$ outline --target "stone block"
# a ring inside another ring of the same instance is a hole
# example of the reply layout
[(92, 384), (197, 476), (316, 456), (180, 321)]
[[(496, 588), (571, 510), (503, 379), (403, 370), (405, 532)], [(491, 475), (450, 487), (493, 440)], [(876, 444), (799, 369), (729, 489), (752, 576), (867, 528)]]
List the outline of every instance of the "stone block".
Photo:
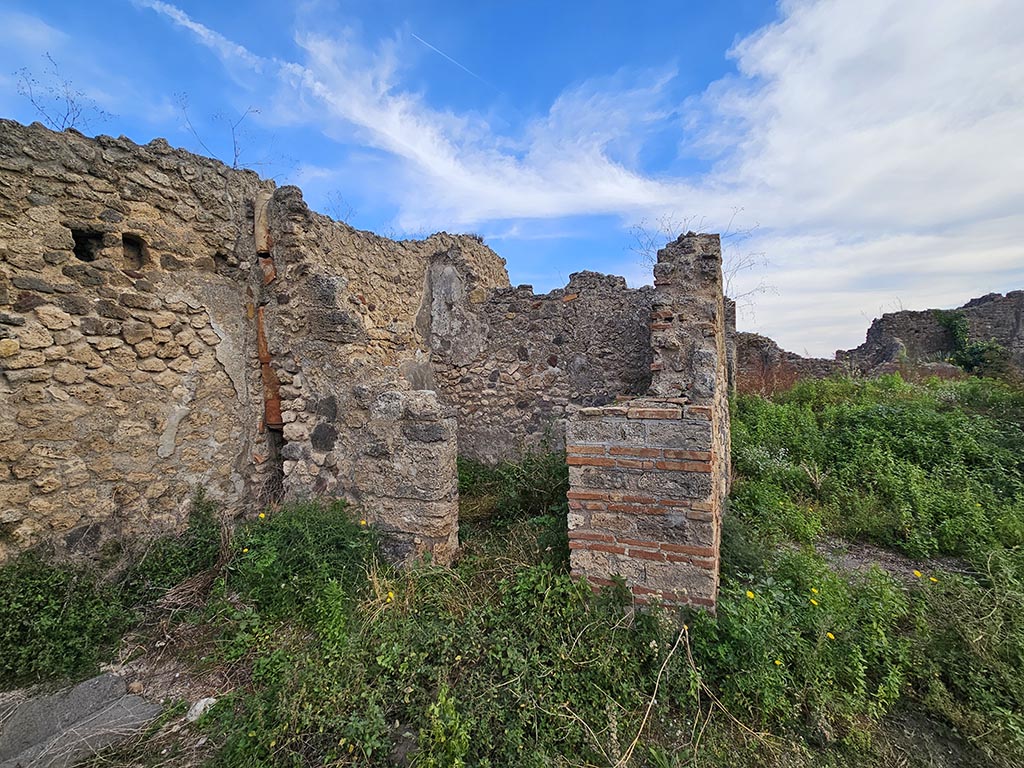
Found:
[(52, 331), (70, 328), (73, 322), (71, 315), (56, 307), (51, 305), (45, 305), (37, 307), (34, 311), (37, 317), (44, 327)]

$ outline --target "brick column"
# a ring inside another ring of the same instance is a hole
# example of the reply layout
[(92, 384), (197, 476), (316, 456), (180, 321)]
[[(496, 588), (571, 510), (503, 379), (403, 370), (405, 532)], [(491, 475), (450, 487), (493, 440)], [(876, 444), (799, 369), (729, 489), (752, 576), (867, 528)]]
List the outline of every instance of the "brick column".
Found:
[(652, 384), (648, 395), (611, 406), (578, 409), (567, 426), (567, 449), (570, 468), (569, 529), (572, 572), (598, 585), (610, 584), (612, 576), (622, 576), (640, 603), (651, 599), (714, 608), (717, 593), (722, 504), (728, 488), (728, 388), (719, 237), (688, 233), (658, 252), (651, 328), (654, 356)]

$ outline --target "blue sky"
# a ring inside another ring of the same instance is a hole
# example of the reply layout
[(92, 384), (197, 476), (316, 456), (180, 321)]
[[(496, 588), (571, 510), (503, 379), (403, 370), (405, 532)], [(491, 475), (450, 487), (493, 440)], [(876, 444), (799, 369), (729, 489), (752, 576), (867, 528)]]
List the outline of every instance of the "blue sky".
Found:
[(173, 144), (232, 162), (231, 124), (238, 121), (239, 162), (281, 183), (299, 184), (312, 207), (391, 237), (421, 236), (437, 230), (478, 232), (507, 262), (512, 281), (545, 290), (563, 285), (573, 270), (592, 269), (625, 275), (634, 286), (648, 280), (649, 268), (637, 250), (636, 227), (656, 233), (682, 227), (734, 233), (726, 241), (726, 262), (733, 265), (733, 293), (749, 294), (739, 326), (768, 334), (793, 351), (825, 355), (860, 343), (869, 320), (884, 311), (955, 305), (983, 293), (1024, 288), (1024, 8), (1019, 0), (786, 0), (782, 2), (382, 2), (212, 2), (6, 0), (0, 10), (0, 115), (29, 123), (39, 116), (18, 89), (20, 68), (28, 68), (43, 87), (54, 82), (45, 54), (97, 110), (83, 132), (126, 135), (141, 143), (162, 135)]

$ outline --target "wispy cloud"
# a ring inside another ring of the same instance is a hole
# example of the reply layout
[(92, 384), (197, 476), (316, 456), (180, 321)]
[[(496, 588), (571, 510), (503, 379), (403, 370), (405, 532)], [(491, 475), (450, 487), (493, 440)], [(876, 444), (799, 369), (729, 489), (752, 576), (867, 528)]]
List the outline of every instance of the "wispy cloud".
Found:
[(5, 45), (18, 47), (26, 50), (42, 52), (49, 50), (55, 50), (66, 42), (69, 38), (67, 34), (34, 16), (14, 10), (0, 10), (0, 26), (4, 31)]
[(200, 42), (215, 51), (225, 62), (238, 61), (252, 68), (258, 72), (262, 70), (266, 60), (204, 25), (194, 20), (187, 14), (176, 6), (161, 0), (131, 0), (135, 6), (158, 12), (197, 37)]
[[(779, 293), (761, 300), (760, 327), (794, 348), (822, 352), (856, 343), (864, 325), (861, 313), (900, 300), (908, 305), (947, 304), (990, 289), (1016, 287), (1024, 281), (1017, 244), (1024, 227), (1024, 155), (1018, 148), (1024, 129), (1024, 18), (1013, 0), (980, 0), (970, 3), (923, 0), (788, 0), (780, 6), (780, 20), (739, 41), (731, 52), (737, 71), (683, 102), (674, 95), (675, 71), (627, 71), (575, 84), (513, 134), (476, 113), (457, 114), (431, 106), (427, 96), (406, 86), (404, 63), (414, 38), (400, 31), (376, 47), (367, 47), (350, 31), (334, 37), (306, 29), (295, 36), (303, 60), (287, 62), (265, 60), (160, 0), (135, 0), (172, 20), (232, 66), (243, 65), (276, 77), (291, 120), (315, 126), (331, 137), (378, 150), (387, 181), (379, 187), (399, 209), (398, 224), (409, 231), (432, 227), (497, 227), (496, 223), (612, 214), (626, 223), (667, 213), (704, 215), (710, 228), (723, 227), (737, 206), (766, 226), (742, 247), (768, 253)], [(653, 175), (638, 162), (642, 149), (668, 126), (675, 126), (680, 147), (707, 155), (711, 171), (690, 177)]]

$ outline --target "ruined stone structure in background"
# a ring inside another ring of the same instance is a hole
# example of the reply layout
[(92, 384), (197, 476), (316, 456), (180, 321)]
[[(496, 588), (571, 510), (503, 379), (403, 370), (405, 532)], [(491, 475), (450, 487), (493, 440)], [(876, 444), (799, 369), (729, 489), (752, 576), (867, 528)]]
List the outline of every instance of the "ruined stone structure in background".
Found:
[[(836, 352), (836, 359), (865, 374), (886, 364), (906, 360), (913, 362), (928, 362), (941, 361), (955, 350), (954, 340), (948, 328), (942, 325), (935, 310), (915, 311), (903, 311), (885, 314), (871, 323), (864, 343), (855, 349)], [(1009, 365), (1019, 372), (1024, 372), (1024, 291), (1018, 290), (1003, 295), (994, 293), (969, 301), (957, 310), (966, 319), (969, 338), (973, 341), (995, 341), (1009, 352)]]
[(615, 575), (623, 577), (637, 599), (714, 607), (717, 592), (722, 506), (728, 490), (729, 464), (728, 374), (725, 307), (722, 294), (721, 251), (718, 236), (689, 233), (658, 252), (651, 328), (654, 353), (651, 384), (646, 395), (602, 407), (580, 409), (569, 421), (567, 439), (571, 480), (569, 530), (572, 571), (596, 583), (608, 584)]
[[(566, 288), (535, 296), (529, 285), (471, 294), (463, 321), (455, 323), (445, 307), (436, 307), (429, 329), (435, 376), (441, 398), (457, 407), (460, 453), (484, 461), (514, 458), (526, 447), (564, 448), (565, 416), (572, 407), (601, 405), (614, 401), (617, 395), (645, 393), (650, 381), (652, 288), (628, 289), (623, 278), (587, 272), (573, 274)], [(433, 292), (452, 290), (435, 271)]]
[[(913, 311), (905, 310), (886, 314), (873, 321), (866, 335), (866, 341), (857, 348), (837, 351), (834, 359), (808, 358), (783, 350), (770, 338), (750, 333), (735, 333), (736, 361), (736, 386), (743, 392), (769, 392), (784, 389), (803, 378), (825, 378), (836, 374), (871, 376), (895, 371), (904, 366), (912, 366), (921, 374), (934, 374), (946, 377), (956, 375), (959, 370), (944, 361), (955, 351), (955, 340), (935, 310)], [(1024, 291), (1013, 291), (1003, 295), (995, 293), (971, 300), (956, 310), (966, 321), (969, 338), (973, 341), (995, 341), (1007, 351), (1009, 369), (1024, 375)]]
[[(181, 527), (195, 487), (243, 515), (279, 499), (318, 496), (345, 497), (385, 533), (390, 557), (400, 561), (429, 551), (441, 563), (452, 559), (458, 539), (456, 454), (494, 461), (540, 445), (563, 447), (567, 419), (582, 408), (579, 425), (594, 422), (594, 408), (644, 393), (658, 402), (617, 407), (633, 429), (623, 447), (659, 453), (646, 482), (675, 488), (656, 496), (678, 502), (664, 520), (690, 519), (686, 533), (664, 533), (664, 571), (694, 546), (709, 564), (717, 558), (717, 523), (728, 468), (724, 318), (717, 239), (692, 235), (672, 245), (656, 269), (656, 288), (627, 289), (624, 279), (585, 272), (572, 275), (568, 287), (543, 295), (510, 286), (503, 261), (476, 237), (438, 234), (421, 241), (394, 242), (311, 212), (296, 187), (275, 188), (273, 183), (155, 141), (147, 145), (0, 121), (0, 559), (44, 539), (70, 551), (94, 552), (108, 539)], [(710, 574), (693, 596), (707, 596)]]

